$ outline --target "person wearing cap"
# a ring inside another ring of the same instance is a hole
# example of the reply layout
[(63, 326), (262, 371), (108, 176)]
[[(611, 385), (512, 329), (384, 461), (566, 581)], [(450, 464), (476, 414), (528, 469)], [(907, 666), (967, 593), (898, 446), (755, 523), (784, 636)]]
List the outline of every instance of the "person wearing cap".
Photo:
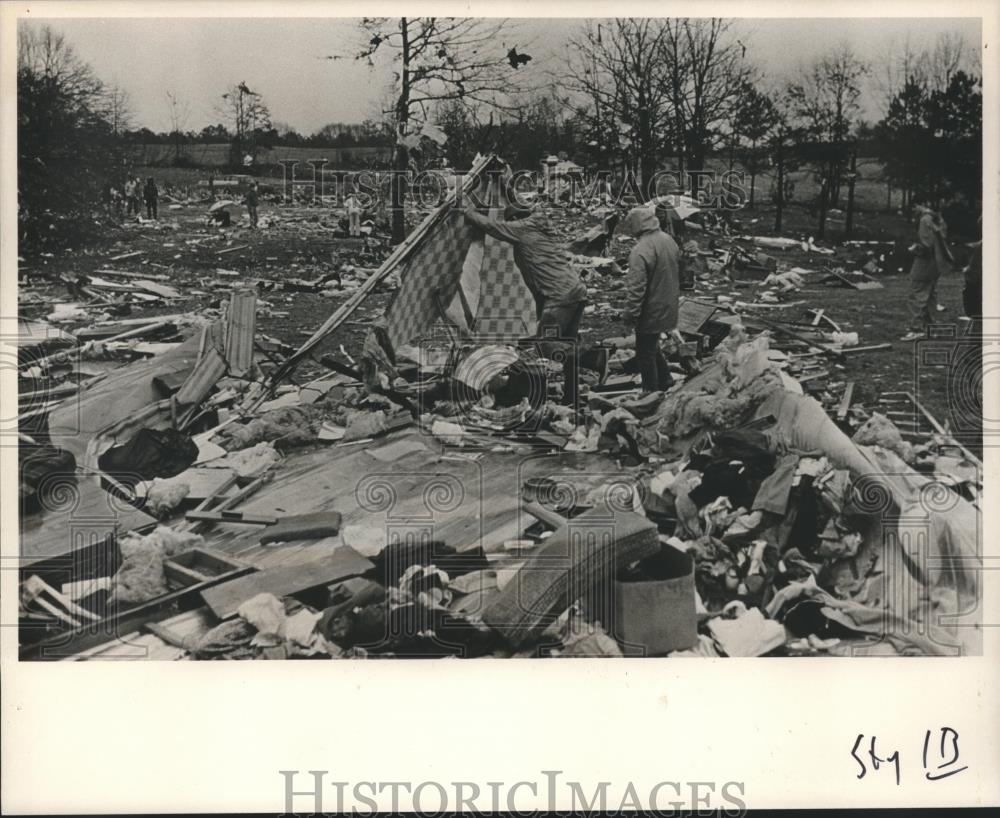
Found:
[(650, 392), (667, 389), (672, 383), (667, 363), (660, 346), (661, 333), (676, 333), (679, 303), (681, 253), (674, 239), (662, 230), (655, 210), (651, 207), (637, 207), (632, 209), (622, 224), (621, 230), (637, 239), (629, 257), (629, 267), (626, 279), (626, 302), (623, 317), (635, 325), (636, 353), (644, 392)]
[(527, 206), (511, 203), (506, 207), (503, 221), (482, 215), (470, 205), (465, 211), (465, 222), (500, 240), (512, 245), (515, 262), (527, 287), (534, 297), (538, 322), (536, 336), (539, 348), (545, 356), (554, 359), (562, 358), (565, 383), (563, 403), (576, 407), (578, 396), (578, 381), (581, 349), (578, 340), (579, 328), (587, 298), (586, 290), (577, 271), (571, 266), (561, 238), (542, 213)]
[(914, 258), (909, 277), (910, 288), (909, 299), (911, 317), (909, 330), (900, 340), (909, 341), (922, 338), (935, 313), (943, 308), (938, 305), (936, 294), (938, 280), (943, 272), (948, 270), (953, 259), (946, 242), (947, 226), (941, 216), (924, 203), (916, 205), (915, 210), (919, 217), (917, 242), (911, 246)]

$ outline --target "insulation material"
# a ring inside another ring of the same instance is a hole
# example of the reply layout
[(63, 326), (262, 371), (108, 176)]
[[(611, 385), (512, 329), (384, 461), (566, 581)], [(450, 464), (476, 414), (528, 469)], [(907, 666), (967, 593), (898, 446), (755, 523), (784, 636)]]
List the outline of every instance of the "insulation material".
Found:
[(155, 478), (146, 492), (145, 505), (155, 515), (162, 518), (168, 513), (179, 506), (184, 499), (190, 494), (190, 486), (185, 482), (180, 481), (175, 478), (167, 479)]
[(111, 601), (126, 604), (137, 604), (151, 600), (168, 592), (169, 588), (163, 566), (164, 559), (203, 544), (202, 536), (194, 534), (177, 532), (169, 528), (161, 526), (148, 535), (129, 534), (120, 541), (120, 548), (123, 560), (113, 579)]
[(222, 433), (230, 450), (240, 450), (262, 442), (272, 442), (285, 448), (309, 444), (316, 440), (322, 423), (319, 411), (311, 406), (285, 406), (268, 411), (246, 424), (230, 426)]
[(908, 463), (913, 461), (914, 457), (913, 446), (902, 438), (901, 433), (892, 421), (882, 414), (875, 412), (853, 437), (854, 442), (863, 445), (875, 445), (880, 446), (891, 451)]
[(742, 328), (737, 326), (716, 351), (714, 363), (675, 391), (669, 393), (656, 412), (657, 421), (656, 430), (668, 440), (677, 440), (702, 429), (713, 430), (728, 429), (738, 425), (769, 395), (782, 389), (781, 371), (768, 360), (768, 337), (763, 335), (751, 342), (746, 342)]
[(239, 478), (256, 478), (272, 467), (281, 460), (281, 456), (270, 442), (264, 442), (243, 450), (229, 453), (226, 457), (213, 460), (211, 464), (211, 468), (228, 468), (235, 472)]

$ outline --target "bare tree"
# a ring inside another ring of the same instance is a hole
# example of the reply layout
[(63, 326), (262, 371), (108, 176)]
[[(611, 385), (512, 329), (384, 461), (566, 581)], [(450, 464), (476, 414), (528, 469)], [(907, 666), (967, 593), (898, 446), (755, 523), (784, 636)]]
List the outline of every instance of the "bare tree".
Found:
[(838, 202), (841, 180), (844, 176), (851, 149), (849, 141), (859, 113), (863, 79), (869, 73), (868, 65), (857, 57), (846, 43), (832, 51), (817, 58), (800, 72), (802, 80), (789, 84), (787, 91), (793, 110), (808, 141), (802, 147), (803, 154), (813, 166), (820, 183), (818, 235), (823, 237), (827, 210)]
[(662, 56), (667, 30), (663, 20), (645, 18), (623, 18), (597, 24), (589, 21), (569, 43), (565, 82), (568, 89), (592, 103), (592, 108), (583, 107), (580, 112), (588, 125), (590, 141), (602, 158), (619, 153), (634, 173), (640, 187), (649, 182), (655, 172), (665, 144), (671, 132), (671, 90)]
[(245, 155), (255, 159), (259, 146), (257, 137), (259, 131), (270, 129), (270, 113), (260, 94), (250, 89), (243, 81), (229, 88), (222, 96), (222, 102), (217, 108), (218, 113), (226, 118), (233, 134), (230, 164), (236, 166), (243, 164)]
[(432, 118), (436, 104), (447, 101), (475, 102), (502, 107), (505, 96), (517, 85), (515, 73), (531, 56), (516, 53), (516, 46), (508, 50), (503, 38), (507, 22), (467, 18), (403, 17), (398, 18), (363, 18), (360, 27), (367, 42), (355, 57), (373, 64), (378, 53), (389, 53), (395, 66), (393, 90), (392, 121), (395, 133), (395, 156), (391, 195), (393, 242), (401, 242), (405, 236), (404, 200), (406, 193), (405, 174), (410, 164), (410, 152), (418, 144), (420, 129)]
[(170, 127), (170, 136), (174, 146), (174, 163), (180, 162), (182, 156), (184, 137), (184, 133), (190, 117), (190, 104), (179, 97), (175, 91), (168, 90), (165, 95), (167, 104)]
[(708, 154), (724, 136), (724, 125), (731, 117), (739, 103), (741, 90), (752, 75), (752, 67), (745, 59), (745, 48), (734, 35), (733, 22), (717, 18), (699, 19), (670, 19), (666, 21), (667, 47), (664, 59), (670, 64), (671, 82), (674, 91), (672, 103), (683, 112), (677, 121), (681, 130), (677, 137), (690, 169), (704, 170)]
[(103, 108), (113, 135), (117, 138), (132, 127), (133, 121), (133, 114), (130, 97), (127, 91), (118, 86), (112, 86), (105, 91)]

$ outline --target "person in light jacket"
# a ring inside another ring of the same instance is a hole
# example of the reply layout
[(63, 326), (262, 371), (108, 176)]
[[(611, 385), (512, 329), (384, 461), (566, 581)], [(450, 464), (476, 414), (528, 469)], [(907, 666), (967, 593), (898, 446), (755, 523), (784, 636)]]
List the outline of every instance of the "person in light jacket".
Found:
[(910, 290), (909, 294), (910, 316), (909, 331), (900, 340), (909, 341), (924, 337), (926, 330), (939, 308), (937, 300), (937, 283), (942, 273), (948, 271), (953, 260), (952, 255), (946, 241), (948, 227), (940, 215), (924, 204), (918, 204), (915, 209), (919, 216), (918, 231), (918, 240), (911, 248), (914, 258), (909, 277)]
[(654, 208), (636, 207), (629, 213), (622, 225), (623, 232), (636, 237), (637, 241), (629, 256), (629, 267), (626, 279), (626, 304), (622, 316), (635, 326), (636, 352), (644, 392), (652, 392), (668, 388), (673, 381), (660, 346), (661, 333), (676, 333), (679, 303), (681, 253), (674, 239), (662, 231)]

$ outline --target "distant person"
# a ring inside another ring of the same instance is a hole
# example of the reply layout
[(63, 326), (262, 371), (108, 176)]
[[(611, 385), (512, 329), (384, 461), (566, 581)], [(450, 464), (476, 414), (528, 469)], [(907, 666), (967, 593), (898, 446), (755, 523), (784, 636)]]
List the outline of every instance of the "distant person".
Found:
[(638, 207), (631, 210), (622, 225), (622, 231), (636, 237), (637, 241), (629, 256), (629, 267), (626, 279), (626, 305), (623, 317), (634, 325), (636, 354), (644, 393), (667, 389), (673, 381), (660, 345), (660, 334), (676, 332), (679, 304), (681, 253), (674, 239), (662, 230), (655, 209), (647, 207)]
[(256, 229), (258, 225), (258, 209), (259, 199), (257, 182), (252, 182), (246, 194), (245, 198), (245, 202), (250, 219), (251, 228)]
[(101, 193), (101, 201), (102, 205), (106, 211), (111, 212), (113, 200), (112, 187), (110, 182), (106, 182), (102, 188)]
[(126, 176), (124, 187), (124, 194), (126, 215), (131, 216), (138, 211), (137, 189), (138, 181)]
[(360, 222), (363, 211), (360, 200), (356, 192), (352, 191), (345, 200), (345, 205), (347, 212), (349, 224), (349, 235), (353, 237), (361, 235)]
[(209, 195), (210, 201), (215, 201), (215, 175), (213, 171), (209, 177), (208, 183), (209, 191)]
[(153, 177), (148, 177), (143, 193), (148, 219), (156, 220), (158, 217), (158, 196), (159, 192), (157, 186)]
[(915, 210), (919, 217), (917, 242), (910, 248), (914, 258), (909, 277), (910, 290), (909, 294), (910, 316), (909, 330), (902, 338), (903, 342), (923, 338), (935, 314), (942, 309), (937, 303), (937, 283), (942, 273), (950, 269), (953, 258), (946, 241), (947, 227), (942, 217), (925, 203), (916, 205)]
[[(963, 293), (964, 320), (982, 319), (982, 237), (979, 241), (968, 244), (971, 254), (967, 265), (964, 270), (965, 278)], [(981, 216), (978, 223), (981, 229), (982, 221)]]

